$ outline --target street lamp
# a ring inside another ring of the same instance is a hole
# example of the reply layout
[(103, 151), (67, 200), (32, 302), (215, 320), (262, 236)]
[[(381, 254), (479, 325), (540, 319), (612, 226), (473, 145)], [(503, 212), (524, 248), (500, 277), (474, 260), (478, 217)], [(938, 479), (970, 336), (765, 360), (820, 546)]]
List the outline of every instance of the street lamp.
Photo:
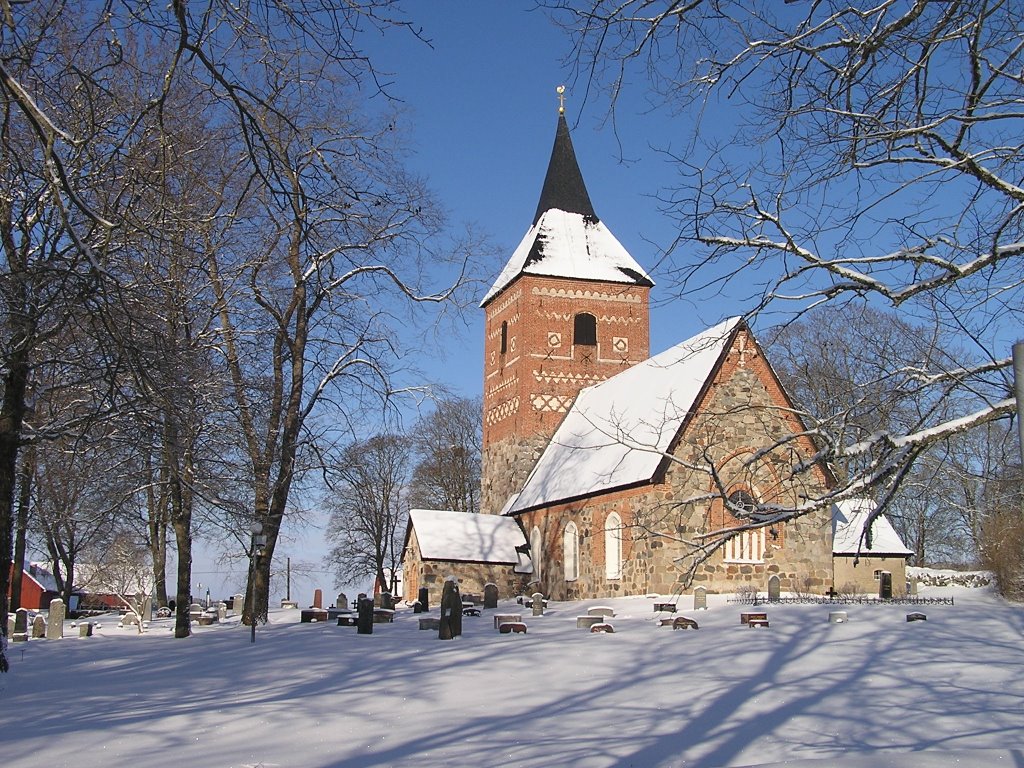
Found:
[(251, 643), (256, 643), (256, 615), (255, 576), (257, 560), (262, 554), (262, 548), (266, 546), (267, 538), (263, 533), (262, 524), (257, 521), (253, 523), (250, 529), (252, 534), (250, 554), (248, 593), (248, 611), (250, 615)]

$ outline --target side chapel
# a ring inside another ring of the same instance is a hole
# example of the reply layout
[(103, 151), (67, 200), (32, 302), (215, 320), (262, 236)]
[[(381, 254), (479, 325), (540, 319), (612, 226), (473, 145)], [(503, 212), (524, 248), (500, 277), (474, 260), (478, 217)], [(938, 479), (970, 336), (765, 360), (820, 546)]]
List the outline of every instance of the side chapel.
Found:
[[(777, 574), (782, 591), (826, 592), (832, 585), (832, 520), (827, 511), (770, 526), (745, 513), (756, 502), (792, 506), (825, 490), (833, 481), (826, 465), (816, 462), (795, 478), (790, 469), (815, 453), (809, 439), (765, 452), (752, 465), (744, 460), (772, 445), (778, 436), (804, 431), (789, 399), (748, 326), (739, 318), (727, 319), (657, 355), (649, 357), (649, 294), (654, 282), (597, 216), (580, 172), (564, 113), (560, 108), (553, 148), (533, 224), (481, 302), (485, 317), (481, 516), (496, 515), (517, 525), (503, 528), (502, 553), (496, 554), (495, 539), (464, 532), (480, 530), (479, 520), (463, 522), (446, 551), (437, 516), (414, 511), (407, 533), (404, 569), (407, 600), (415, 599), (418, 587), (426, 585), (435, 601), (447, 574), (459, 577), (465, 591), (480, 591), (486, 582), (498, 583), (502, 598), (537, 589), (557, 600), (683, 591), (695, 551), (729, 531), (732, 535), (708, 560), (695, 566), (692, 583), (714, 592), (732, 592), (744, 587), (765, 591), (770, 577)], [(487, 543), (476, 551), (466, 545), (467, 538)], [(420, 545), (420, 538), (431, 541), (429, 554)]]

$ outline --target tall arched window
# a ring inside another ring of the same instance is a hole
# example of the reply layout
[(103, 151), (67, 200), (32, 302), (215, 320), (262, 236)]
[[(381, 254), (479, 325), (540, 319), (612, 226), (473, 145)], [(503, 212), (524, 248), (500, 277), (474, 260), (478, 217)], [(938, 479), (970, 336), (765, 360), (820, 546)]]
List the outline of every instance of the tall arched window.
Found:
[(605, 524), (605, 563), (607, 579), (620, 579), (622, 574), (622, 521), (619, 515), (613, 511), (607, 518)]
[[(724, 556), (727, 561), (742, 562), (763, 562), (765, 547), (765, 529), (761, 527), (756, 529), (740, 531), (725, 543)], [(729, 495), (729, 502), (733, 509), (738, 511), (731, 513), (733, 517), (740, 521), (745, 521), (743, 514), (753, 512), (756, 508), (756, 502), (751, 494), (744, 490), (738, 490)]]
[(582, 345), (587, 346), (595, 346), (597, 343), (596, 316), (586, 313), (581, 313), (574, 316), (574, 321), (573, 344), (578, 346)]
[(577, 528), (573, 522), (569, 522), (566, 526), (563, 536), (563, 556), (565, 576), (565, 581), (574, 581), (578, 579), (579, 571), (579, 549), (578, 532)]
[(531, 532), (530, 539), (530, 550), (533, 567), (533, 579), (538, 582), (542, 580), (541, 562), (542, 560), (542, 538), (541, 533), (538, 527), (534, 526)]

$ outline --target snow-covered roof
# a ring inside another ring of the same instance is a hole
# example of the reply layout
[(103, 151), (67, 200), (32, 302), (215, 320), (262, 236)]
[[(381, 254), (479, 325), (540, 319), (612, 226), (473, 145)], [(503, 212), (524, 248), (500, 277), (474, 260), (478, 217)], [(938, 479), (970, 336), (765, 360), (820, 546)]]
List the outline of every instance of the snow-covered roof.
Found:
[(28, 567), (23, 570), (23, 573), (33, 580), (42, 590), (50, 592), (58, 592), (59, 588), (55, 577), (49, 569), (49, 564), (40, 562), (31, 562)]
[(527, 544), (523, 533), (516, 522), (509, 518), (493, 515), (440, 510), (413, 509), (409, 514), (411, 524), (418, 541), (421, 555), (423, 559), (513, 564), (521, 562), (515, 547)]
[(654, 282), (602, 222), (594, 218), (553, 208), (545, 211), (527, 233), (481, 302), (482, 307), (521, 274), (652, 286)]
[(870, 536), (862, 540), (862, 534), (867, 519), (876, 509), (875, 501), (868, 499), (851, 499), (838, 502), (833, 507), (833, 554), (889, 555), (912, 555), (912, 551), (906, 547), (888, 519), (883, 515), (878, 516), (872, 523)]
[(694, 405), (740, 322), (740, 318), (731, 318), (605, 381), (581, 391), (507, 513), (511, 514), (535, 507), (650, 480), (660, 464), (671, 442)]

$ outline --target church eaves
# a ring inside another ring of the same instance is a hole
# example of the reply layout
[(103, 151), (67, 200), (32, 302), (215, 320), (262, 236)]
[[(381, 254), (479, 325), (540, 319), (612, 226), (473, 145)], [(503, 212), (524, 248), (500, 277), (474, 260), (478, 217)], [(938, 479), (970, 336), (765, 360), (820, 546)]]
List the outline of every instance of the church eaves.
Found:
[(554, 144), (533, 224), (481, 302), (483, 307), (521, 274), (637, 285), (651, 287), (653, 283), (647, 274), (596, 215), (578, 165), (565, 117), (559, 113)]

